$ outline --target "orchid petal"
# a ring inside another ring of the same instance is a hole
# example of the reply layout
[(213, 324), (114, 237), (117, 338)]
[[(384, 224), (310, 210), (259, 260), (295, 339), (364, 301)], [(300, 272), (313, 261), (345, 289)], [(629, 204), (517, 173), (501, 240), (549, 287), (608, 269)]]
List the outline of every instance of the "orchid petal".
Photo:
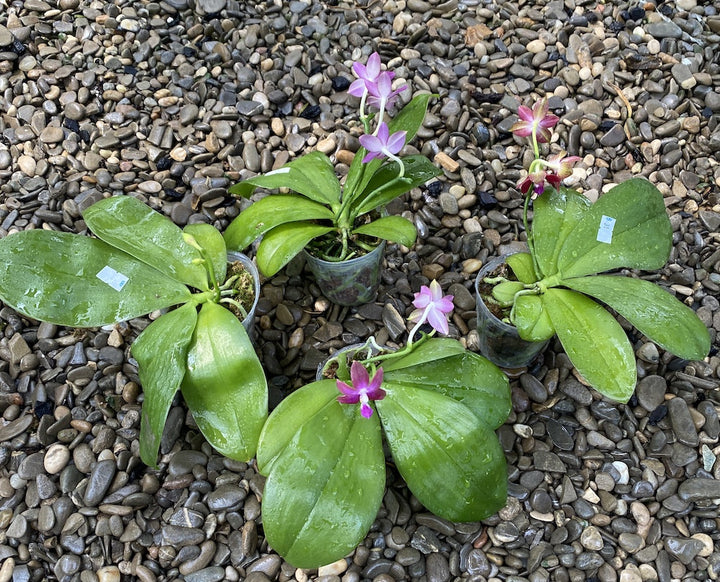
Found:
[(439, 310), (435, 309), (430, 309), (428, 316), (428, 323), (438, 332), (446, 335), (449, 331), (449, 327), (446, 315)]

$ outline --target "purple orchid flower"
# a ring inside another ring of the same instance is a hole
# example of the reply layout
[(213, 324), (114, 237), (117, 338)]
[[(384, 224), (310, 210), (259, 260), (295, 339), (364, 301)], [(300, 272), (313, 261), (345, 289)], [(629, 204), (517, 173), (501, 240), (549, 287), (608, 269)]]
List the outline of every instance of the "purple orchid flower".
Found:
[[(353, 64), (352, 69), (358, 78), (352, 82), (348, 89), (348, 93), (354, 96), (362, 98), (366, 93), (372, 93), (373, 90), (377, 91), (377, 86), (378, 79), (381, 73), (381, 61), (380, 56), (376, 51), (368, 58), (367, 65), (363, 65), (357, 62)], [(391, 80), (395, 73), (388, 73)]]
[(352, 386), (342, 381), (337, 380), (337, 388), (343, 394), (337, 397), (338, 402), (342, 404), (361, 404), (361, 415), (365, 418), (369, 418), (373, 415), (373, 410), (369, 403), (370, 400), (383, 400), (387, 393), (380, 387), (383, 380), (383, 368), (378, 368), (371, 381), (368, 372), (361, 363), (357, 361), (353, 361), (350, 371)]
[(410, 314), (408, 319), (413, 322), (417, 322), (416, 328), (426, 321), (438, 332), (444, 334), (448, 334), (449, 328), (447, 316), (454, 308), (452, 295), (447, 295), (443, 296), (440, 284), (434, 279), (429, 287), (422, 285), (419, 293), (415, 293), (413, 304), (417, 309)]
[(378, 127), (375, 135), (362, 135), (359, 139), (360, 143), (368, 152), (361, 162), (366, 163), (375, 158), (387, 157), (394, 158), (400, 151), (405, 144), (406, 131), (398, 131), (389, 136), (389, 129), (386, 123), (382, 122)]
[(394, 73), (386, 71), (380, 73), (374, 86), (368, 87), (369, 94), (368, 101), (369, 105), (376, 108), (382, 112), (386, 109), (390, 110), (396, 103), (399, 93), (407, 89), (407, 85), (403, 85), (394, 90), (392, 88), (392, 80)]

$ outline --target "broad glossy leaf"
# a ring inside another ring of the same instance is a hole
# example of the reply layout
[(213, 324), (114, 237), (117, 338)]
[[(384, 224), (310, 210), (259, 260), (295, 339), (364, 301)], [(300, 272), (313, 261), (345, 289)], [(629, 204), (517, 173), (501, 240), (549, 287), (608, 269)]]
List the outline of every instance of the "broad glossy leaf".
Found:
[(645, 335), (663, 348), (682, 358), (692, 360), (701, 360), (708, 354), (710, 347), (710, 338), (708, 330), (693, 311), (659, 286), (644, 280), (618, 276), (602, 276), (598, 276), (569, 279), (564, 282), (568, 287), (594, 297), (608, 305), (620, 314)]
[(410, 247), (414, 244), (416, 238), (417, 232), (414, 225), (408, 220), (400, 216), (386, 216), (361, 226), (353, 230), (353, 234), (360, 234), (387, 240), (392, 242), (396, 242), (405, 246)]
[(195, 304), (186, 304), (154, 320), (138, 337), (132, 345), (132, 353), (139, 365), (138, 372), (143, 389), (144, 399), (142, 409), (140, 439), (140, 452), (143, 462), (150, 466), (157, 467), (156, 460), (167, 416), (175, 394), (179, 388), (186, 371), (188, 350), (197, 320), (197, 313)]
[(192, 260), (200, 258), (199, 252), (184, 241), (181, 229), (166, 217), (155, 211), (132, 196), (117, 196), (99, 201), (88, 208), (82, 215), (86, 223), (96, 236), (110, 245), (123, 251), (174, 279), (192, 287), (203, 290), (209, 289), (206, 271), (202, 265), (193, 264)]
[(226, 277), (227, 267), (227, 249), (222, 235), (216, 228), (209, 224), (204, 223), (188, 224), (183, 230), (186, 233), (192, 235), (208, 256), (212, 263), (216, 280), (219, 284), (223, 283)]
[(504, 454), (495, 433), (464, 405), (452, 399), (430, 390), (420, 390), (388, 380), (384, 385), (387, 392), (385, 399), (375, 402), (396, 465), (412, 492), (428, 510), (443, 518), (458, 522), (479, 520), (487, 517), (505, 505), (507, 474)]
[(183, 396), (200, 430), (211, 445), (222, 454), (235, 460), (246, 461), (255, 455), (260, 432), (267, 417), (267, 385), (263, 369), (243, 325), (231, 312), (214, 303), (204, 303), (200, 311), (187, 358), (187, 369), (181, 387)]
[(319, 226), (308, 222), (292, 222), (277, 226), (265, 234), (259, 246), (256, 257), (259, 269), (264, 275), (270, 277), (274, 275), (294, 257), (305, 248), (311, 240), (332, 231), (332, 227)]
[(294, 566), (304, 568), (315, 568), (338, 560), (354, 549), (370, 529), (381, 503), (385, 485), (385, 466), (378, 415), (374, 414), (370, 419), (362, 418), (358, 405), (343, 405), (337, 402), (338, 391), (334, 381), (326, 380), (308, 385), (293, 393), (276, 408), (263, 431), (258, 454), (258, 466), (268, 477), (264, 489), (262, 506), (264, 531), (269, 544)]
[(527, 341), (545, 341), (551, 338), (555, 335), (555, 330), (547, 312), (544, 308), (542, 299), (540, 295), (522, 295), (517, 298), (513, 312), (513, 323), (516, 327), (521, 338)]
[(334, 214), (329, 208), (317, 202), (298, 196), (274, 194), (258, 200), (239, 214), (228, 227), (224, 235), (225, 241), (228, 249), (242, 251), (256, 239), (272, 229), (282, 224), (300, 221), (325, 220), (334, 220)]
[(538, 280), (535, 271), (531, 254), (522, 252), (524, 253), (516, 253), (508, 256), (506, 261), (512, 270), (516, 278), (523, 283), (528, 284), (534, 283)]
[[(594, 204), (568, 236), (558, 255), (557, 266), (563, 279), (597, 273), (621, 267), (644, 269), (657, 269), (663, 266), (669, 255), (672, 243), (672, 230), (664, 204), (662, 194), (645, 179), (635, 178), (616, 186)], [(611, 241), (605, 243), (598, 239)]]
[(568, 236), (573, 230), (580, 220), (589, 210), (591, 206), (590, 200), (581, 193), (561, 186), (559, 193), (555, 188), (546, 188), (542, 195), (533, 202), (533, 211), (532, 232), (535, 256), (543, 277), (547, 277), (556, 274), (558, 270), (557, 264), (558, 255)]
[(384, 367), (384, 382), (393, 385), (401, 385), (405, 388), (417, 391), (424, 390), (436, 392), (463, 404), (468, 408), (486, 425), (494, 429), (504, 423), (510, 411), (511, 403), (507, 377), (493, 364), (483, 357), (471, 352), (464, 351), (444, 358), (417, 363), (410, 367), (389, 370)]
[(603, 394), (619, 402), (627, 402), (634, 390), (637, 378), (634, 352), (623, 329), (605, 309), (585, 295), (566, 289), (550, 288), (542, 295), (544, 307), (569, 358), (580, 374), (596, 389)]
[(413, 366), (417, 364), (445, 358), (466, 352), (461, 343), (456, 340), (448, 338), (437, 338), (433, 337), (427, 339), (420, 344), (415, 346), (409, 354), (395, 359), (388, 360), (382, 363), (383, 369), (387, 372)]
[(229, 192), (248, 198), (258, 186), (269, 189), (288, 188), (316, 202), (329, 205), (334, 208), (339, 204), (341, 188), (330, 159), (323, 153), (316, 151), (305, 155), (273, 171), (243, 181), (229, 188)]
[(188, 301), (192, 295), (186, 286), (98, 239), (66, 233), (42, 230), (29, 230), (10, 235), (0, 241), (0, 297), (7, 304), (28, 317), (61, 325), (77, 327), (94, 327), (131, 319), (153, 311)]
[(399, 169), (397, 163), (391, 162), (385, 164), (377, 170), (370, 181), (353, 204), (358, 208), (353, 212), (353, 216), (359, 216), (381, 206), (385, 205), (415, 187), (423, 184), (442, 173), (440, 169), (433, 165), (425, 156), (417, 155), (402, 158), (405, 168), (404, 177), (398, 181), (394, 181)]

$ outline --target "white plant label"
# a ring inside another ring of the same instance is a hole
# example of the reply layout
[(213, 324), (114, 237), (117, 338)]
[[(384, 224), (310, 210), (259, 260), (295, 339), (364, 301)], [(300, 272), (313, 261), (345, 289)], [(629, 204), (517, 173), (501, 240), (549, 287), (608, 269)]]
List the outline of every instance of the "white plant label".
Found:
[(117, 291), (121, 291), (129, 280), (129, 278), (116, 270), (109, 266), (106, 266), (95, 276)]
[(612, 236), (614, 228), (616, 221), (614, 218), (603, 215), (601, 219), (600, 225), (597, 234), (597, 241), (604, 243), (610, 244), (612, 241)]

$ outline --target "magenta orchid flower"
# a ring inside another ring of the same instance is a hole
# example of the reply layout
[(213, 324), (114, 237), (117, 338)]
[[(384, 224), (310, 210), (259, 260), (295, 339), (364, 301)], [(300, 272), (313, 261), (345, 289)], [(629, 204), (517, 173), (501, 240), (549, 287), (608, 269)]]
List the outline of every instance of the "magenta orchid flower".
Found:
[(536, 171), (531, 171), (528, 176), (519, 182), (517, 186), (520, 191), (524, 194), (527, 194), (532, 188), (533, 192), (531, 196), (532, 201), (544, 192), (546, 179), (550, 182), (548, 174), (545, 170), (539, 169)]
[(352, 386), (342, 381), (337, 380), (337, 388), (343, 394), (337, 397), (338, 402), (344, 404), (361, 404), (361, 415), (365, 418), (369, 418), (373, 415), (373, 410), (369, 403), (370, 400), (383, 400), (387, 393), (380, 387), (383, 380), (383, 369), (379, 367), (371, 380), (368, 372), (364, 366), (358, 361), (353, 361), (350, 372)]
[(567, 151), (562, 151), (557, 154), (550, 155), (544, 164), (548, 170), (552, 171), (557, 180), (557, 184), (554, 184), (552, 180), (548, 177), (549, 181), (555, 185), (559, 185), (560, 181), (572, 175), (572, 165), (582, 159), (580, 156), (567, 156)]
[(388, 125), (382, 121), (378, 127), (375, 135), (362, 135), (359, 139), (360, 143), (368, 152), (361, 162), (366, 163), (376, 158), (380, 158), (384, 157), (395, 158), (405, 144), (406, 135), (407, 131), (399, 131), (390, 135)]
[(572, 174), (572, 165), (582, 159), (577, 156), (566, 156), (566, 151), (561, 151), (560, 153), (549, 156), (547, 161), (543, 160), (537, 160), (531, 165), (529, 175), (518, 183), (518, 189), (526, 195), (532, 188), (533, 192), (531, 199), (535, 199), (544, 192), (546, 182), (557, 189), (560, 187), (562, 180), (568, 177)]
[(454, 308), (452, 295), (447, 295), (443, 296), (440, 284), (435, 279), (430, 283), (430, 287), (423, 285), (419, 293), (415, 293), (413, 304), (417, 309), (410, 314), (408, 319), (412, 322), (417, 322), (416, 328), (426, 321), (438, 332), (444, 334), (448, 334), (449, 328), (447, 316)]
[[(377, 91), (377, 83), (381, 73), (381, 61), (380, 56), (376, 51), (368, 58), (367, 65), (355, 62), (351, 68), (358, 78), (352, 82), (347, 92), (353, 96), (362, 97), (367, 93), (372, 93), (373, 89)], [(395, 73), (389, 72), (386, 74), (392, 79)]]
[(532, 109), (522, 105), (518, 107), (518, 117), (521, 119), (511, 126), (510, 131), (520, 137), (526, 137), (535, 135), (538, 142), (545, 143), (550, 141), (551, 135), (550, 128), (554, 127), (558, 122), (559, 118), (553, 114), (549, 114), (549, 108), (546, 98), (533, 105)]

